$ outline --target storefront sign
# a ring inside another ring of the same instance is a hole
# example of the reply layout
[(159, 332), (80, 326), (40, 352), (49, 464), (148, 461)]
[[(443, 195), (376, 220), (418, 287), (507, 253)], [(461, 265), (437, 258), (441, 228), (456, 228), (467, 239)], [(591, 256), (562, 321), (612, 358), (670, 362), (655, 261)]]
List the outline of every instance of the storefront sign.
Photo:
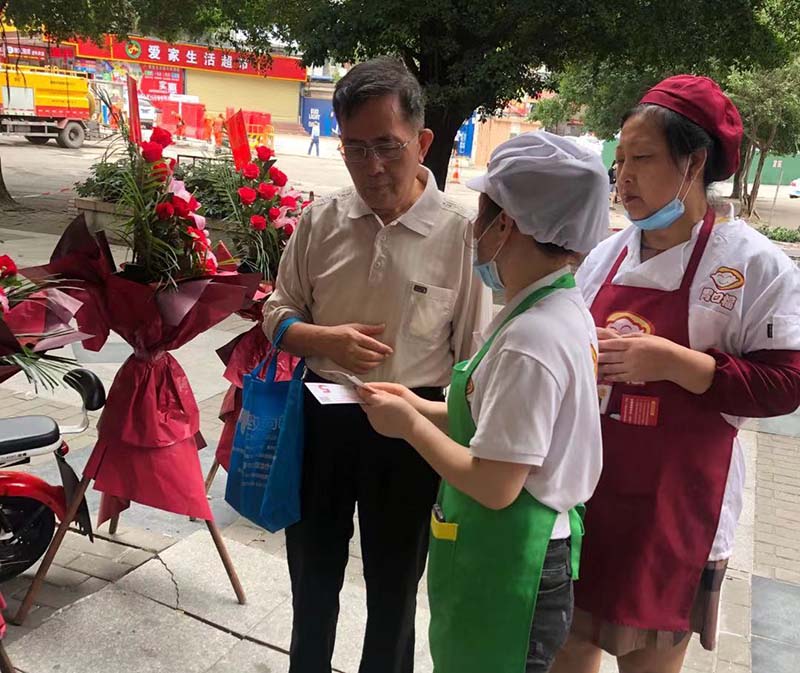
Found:
[(283, 56), (273, 56), (271, 62), (255, 63), (244, 54), (197, 45), (181, 44), (173, 44), (141, 37), (132, 38), (125, 42), (121, 42), (112, 37), (107, 37), (103, 45), (99, 46), (91, 42), (81, 42), (76, 45), (77, 55), (83, 57), (128, 61), (140, 63), (246, 75), (265, 76), (270, 78), (306, 81), (306, 72), (299, 59)]
[(53, 46), (50, 47), (34, 45), (6, 43), (0, 48), (0, 52), (9, 59), (18, 58), (47, 61), (56, 58), (70, 58), (74, 55), (74, 51), (71, 47)]
[(154, 103), (169, 100), (171, 95), (184, 93), (184, 81), (180, 69), (146, 65), (142, 65), (139, 86), (141, 93), (145, 95)]

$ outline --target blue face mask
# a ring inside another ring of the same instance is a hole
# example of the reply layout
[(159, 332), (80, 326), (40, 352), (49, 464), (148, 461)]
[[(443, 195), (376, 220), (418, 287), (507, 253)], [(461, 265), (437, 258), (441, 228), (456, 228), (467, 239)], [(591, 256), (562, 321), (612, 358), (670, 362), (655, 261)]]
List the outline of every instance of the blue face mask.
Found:
[(487, 287), (494, 291), (499, 292), (505, 290), (505, 287), (499, 273), (499, 269), (495, 260), (505, 244), (505, 240), (500, 246), (490, 261), (483, 263), (479, 263), (478, 258), (478, 244), (483, 237), (495, 223), (497, 218), (486, 228), (486, 229), (477, 240), (475, 248), (473, 248), (473, 268)]
[(631, 218), (626, 210), (625, 215), (634, 225), (643, 230), (648, 231), (664, 229), (669, 227), (684, 215), (685, 209), (684, 200), (686, 195), (681, 199), (680, 194), (687, 176), (689, 168), (688, 162), (687, 167), (682, 181), (675, 198), (649, 216), (638, 220)]

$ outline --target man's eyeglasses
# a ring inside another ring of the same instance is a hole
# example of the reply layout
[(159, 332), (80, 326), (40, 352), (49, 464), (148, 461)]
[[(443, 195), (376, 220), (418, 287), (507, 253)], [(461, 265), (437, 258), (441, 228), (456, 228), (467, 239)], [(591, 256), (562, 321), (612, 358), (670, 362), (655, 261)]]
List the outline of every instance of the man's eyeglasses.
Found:
[(370, 147), (358, 145), (340, 145), (338, 149), (344, 160), (349, 163), (357, 163), (366, 161), (368, 157), (369, 151), (373, 153), (377, 159), (384, 161), (394, 161), (401, 158), (405, 149), (414, 139), (401, 143), (388, 143), (377, 145)]

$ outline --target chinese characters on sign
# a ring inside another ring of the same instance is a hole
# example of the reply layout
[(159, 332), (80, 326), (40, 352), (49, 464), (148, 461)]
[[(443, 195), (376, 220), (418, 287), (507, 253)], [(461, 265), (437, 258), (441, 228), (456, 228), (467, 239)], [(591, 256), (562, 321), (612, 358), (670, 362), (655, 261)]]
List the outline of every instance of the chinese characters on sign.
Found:
[(232, 72), (299, 81), (306, 81), (306, 72), (299, 58), (274, 55), (270, 60), (253, 61), (244, 54), (220, 50), (200, 45), (172, 44), (146, 38), (131, 38), (126, 42), (121, 42), (109, 36), (101, 48), (90, 42), (80, 42), (77, 46), (77, 55), (83, 57), (130, 61), (147, 64), (182, 67), (219, 72)]

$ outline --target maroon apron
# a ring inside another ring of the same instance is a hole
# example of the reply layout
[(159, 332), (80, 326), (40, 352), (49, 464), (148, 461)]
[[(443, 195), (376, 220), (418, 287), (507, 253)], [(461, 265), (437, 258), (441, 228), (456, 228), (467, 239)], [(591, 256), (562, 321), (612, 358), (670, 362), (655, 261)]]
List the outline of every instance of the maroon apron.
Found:
[[(603, 472), (596, 491), (587, 506), (581, 580), (575, 584), (576, 606), (607, 622), (649, 630), (688, 631), (690, 613), (704, 567), (708, 558), (718, 525), (736, 431), (718, 412), (706, 408), (695, 395), (670, 382), (661, 381), (642, 384), (614, 384), (602, 422), (604, 449)], [(623, 249), (592, 304), (591, 311), (597, 327), (624, 326), (629, 330), (655, 334), (689, 348), (688, 314), (690, 289), (714, 224), (714, 212), (709, 208), (679, 289), (671, 291), (614, 285), (612, 281), (629, 250)]]

